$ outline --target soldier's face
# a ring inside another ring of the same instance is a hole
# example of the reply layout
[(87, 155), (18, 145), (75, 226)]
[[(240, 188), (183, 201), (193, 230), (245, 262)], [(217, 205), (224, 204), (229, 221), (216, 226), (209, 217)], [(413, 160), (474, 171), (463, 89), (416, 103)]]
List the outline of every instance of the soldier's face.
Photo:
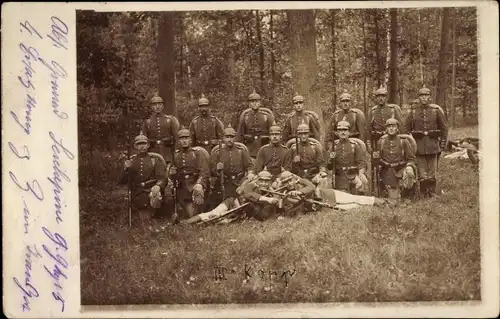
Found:
[(278, 144), (280, 142), (281, 138), (281, 134), (277, 133), (271, 133), (270, 136), (271, 143), (276, 144)]
[(152, 106), (153, 111), (156, 113), (160, 113), (163, 109), (164, 107), (163, 103), (153, 103)]
[(396, 135), (398, 132), (398, 126), (396, 125), (388, 125), (386, 128), (387, 133), (390, 135)]
[(258, 184), (260, 188), (268, 189), (271, 184), (271, 180), (267, 180), (259, 179)]
[(299, 112), (303, 110), (304, 102), (300, 101), (296, 102), (294, 102), (294, 106), (296, 111)]
[(138, 153), (142, 154), (147, 152), (149, 147), (149, 143), (141, 142), (142, 143), (137, 143), (136, 142), (135, 147)]
[(430, 100), (430, 94), (421, 94), (420, 96), (419, 94), (419, 99), (421, 103), (425, 105), (428, 104), (429, 104)]
[(377, 95), (376, 98), (377, 103), (380, 105), (382, 105), (386, 103), (386, 97), (387, 99), (386, 95)]
[(232, 147), (234, 145), (234, 141), (235, 137), (231, 135), (228, 135), (224, 136), (223, 140), (225, 144), (229, 147)]
[(300, 142), (304, 142), (308, 141), (309, 135), (309, 133), (305, 132), (303, 133), (298, 133), (298, 135)]
[(337, 129), (337, 135), (340, 139), (344, 139), (348, 138), (349, 134), (349, 130), (347, 129)]
[(255, 110), (256, 109), (258, 109), (259, 108), (261, 104), (260, 100), (251, 100), (249, 103), (250, 107)]
[(209, 111), (209, 110), (208, 106), (199, 106), (199, 110), (202, 115), (207, 115)]
[(179, 139), (179, 143), (182, 148), (186, 148), (190, 146), (191, 144), (191, 138), (189, 137), (182, 137)]
[(345, 109), (349, 109), (350, 105), (350, 101), (348, 100), (343, 100), (342, 102), (341, 100), (341, 105), (342, 109), (347, 110)]

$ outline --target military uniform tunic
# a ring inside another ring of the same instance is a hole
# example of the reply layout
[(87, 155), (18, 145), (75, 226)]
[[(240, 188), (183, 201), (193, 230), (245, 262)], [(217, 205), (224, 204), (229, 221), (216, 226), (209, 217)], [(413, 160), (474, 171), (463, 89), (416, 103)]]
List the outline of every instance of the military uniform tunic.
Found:
[(448, 131), (448, 125), (444, 114), (441, 108), (433, 103), (426, 105), (420, 105), (412, 108), (411, 112), (405, 119), (403, 128), (404, 132), (413, 136), (417, 144), (416, 157), (419, 174), (420, 179), (435, 179), (435, 175), (437, 167), (437, 154), (440, 153), (446, 142)]
[(251, 157), (256, 157), (258, 152), (261, 147), (269, 142), (269, 130), (274, 120), (274, 116), (272, 114), (268, 114), (264, 111), (260, 110), (256, 112), (252, 110), (247, 109), (239, 123), (236, 137), (236, 141), (244, 144), (248, 147), (249, 153)]
[(222, 149), (219, 149), (211, 155), (211, 168), (212, 176), (217, 177), (216, 189), (220, 189), (220, 183), (219, 172), (217, 169), (217, 163), (223, 163), (224, 183), (226, 198), (231, 197), (237, 197), (236, 188), (241, 185), (242, 180), (245, 176), (245, 173), (253, 168), (253, 164), (249, 155), (244, 149), (239, 148), (235, 145), (228, 149), (227, 145), (223, 145)]
[(309, 126), (310, 136), (315, 139), (320, 140), (320, 129), (317, 122), (303, 111), (301, 112), (296, 112), (285, 121), (285, 123), (282, 134), (284, 142), (292, 138), (295, 138), (297, 130), (298, 125), (304, 123)]
[(189, 147), (191, 148), (178, 150), (175, 153), (175, 157), (173, 165), (176, 167), (177, 171), (176, 175), (178, 183), (177, 196), (180, 202), (184, 201), (188, 202), (192, 202), (192, 192), (195, 184), (201, 184), (206, 193), (208, 189), (210, 172), (209, 167), (209, 159), (204, 156), (201, 151), (196, 149), (197, 148)]
[(132, 203), (137, 209), (141, 209), (149, 207), (149, 193), (152, 187), (156, 185), (160, 186), (160, 190), (163, 191), (166, 185), (167, 181), (166, 167), (162, 161), (154, 156), (145, 153), (136, 155), (132, 160), (132, 166), (125, 171), (121, 181), (123, 183), (127, 183), (129, 174), (130, 174), (130, 181), (132, 197)]
[(161, 113), (160, 115), (154, 114), (142, 124), (142, 131), (148, 138), (150, 145), (149, 151), (158, 153), (163, 156), (163, 157), (167, 163), (172, 161), (172, 152), (175, 147), (177, 139), (177, 133), (179, 129), (179, 122), (175, 117)]
[(366, 169), (366, 157), (361, 148), (356, 142), (349, 139), (340, 139), (335, 141), (334, 146), (335, 158), (329, 163), (328, 168), (335, 170), (335, 188), (341, 190), (348, 192), (354, 191), (351, 181), (356, 177), (361, 169)]
[(350, 137), (360, 138), (362, 141), (366, 141), (366, 137), (365, 135), (366, 131), (365, 116), (361, 110), (357, 109), (350, 108), (346, 113), (343, 109), (339, 109), (334, 113), (329, 133), (326, 137), (327, 138), (327, 142), (331, 143), (339, 138), (335, 134), (335, 133), (338, 122), (344, 120), (350, 123)]
[(377, 105), (368, 110), (367, 119), (366, 135), (367, 139), (366, 143), (370, 146), (375, 147), (377, 142), (381, 136), (385, 134), (386, 126), (385, 128), (386, 122), (389, 118), (393, 118), (397, 120), (400, 126), (403, 124), (402, 117), (402, 113), (401, 109), (398, 105), (392, 104), (386, 104), (382, 106)]
[(292, 159), (288, 150), (284, 145), (280, 144), (276, 146), (272, 143), (262, 147), (259, 151), (256, 158), (254, 165), (255, 172), (257, 173), (261, 171), (266, 167), (267, 171), (268, 171), (274, 176), (278, 175), (283, 169), (291, 171), (292, 167)]
[[(294, 143), (290, 149), (292, 161), (292, 172), (297, 175), (306, 179), (311, 180), (314, 176), (320, 172), (326, 172), (326, 162), (324, 157), (322, 148), (318, 145), (313, 144), (308, 141), (304, 143), (299, 142), (299, 151), (297, 154), (297, 147)], [(300, 157), (300, 162), (293, 162), (293, 158), (297, 155)]]
[(408, 164), (414, 165), (415, 161), (415, 155), (410, 145), (409, 141), (405, 138), (400, 137), (396, 135), (392, 136), (384, 134), (378, 142), (378, 148), (380, 151), (380, 161), (381, 169), (380, 173), (383, 185), (395, 188), (399, 188), (399, 182), (403, 175), (403, 171)]
[(189, 128), (192, 138), (193, 145), (202, 147), (206, 149), (210, 153), (213, 147), (219, 144), (219, 140), (223, 138), (223, 124), (218, 118), (213, 115), (201, 116), (201, 115), (195, 117), (191, 122)]

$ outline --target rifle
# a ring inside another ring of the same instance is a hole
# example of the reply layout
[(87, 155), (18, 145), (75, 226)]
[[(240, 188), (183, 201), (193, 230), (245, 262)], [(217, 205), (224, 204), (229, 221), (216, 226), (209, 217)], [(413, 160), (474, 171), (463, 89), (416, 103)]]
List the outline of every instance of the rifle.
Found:
[[(177, 174), (177, 172), (172, 180), (173, 188), (173, 194), (172, 194), (174, 206), (174, 214), (172, 217), (172, 224), (175, 223), (176, 220), (178, 216), (177, 197), (178, 183)], [(172, 152), (172, 158), (171, 167), (174, 166), (175, 168), (175, 157), (174, 148), (173, 146), (171, 150)]]
[(371, 157), (372, 169), (372, 182), (375, 195), (375, 197), (380, 197), (379, 178), (379, 170), (378, 165), (374, 164), (373, 156), (373, 152), (378, 150), (377, 149), (377, 142), (372, 139), (373, 151), (370, 157)]
[[(223, 201), (226, 197), (225, 196), (224, 173), (224, 169), (222, 169), (219, 171), (221, 187), (222, 199)], [(220, 162), (220, 160), (222, 149), (222, 139), (219, 139), (219, 149), (218, 158), (219, 158), (218, 162)]]
[(269, 194), (277, 195), (283, 198), (291, 197), (292, 198), (301, 201), (299, 200), (313, 204), (330, 208), (335, 209), (335, 207), (329, 203), (317, 201), (312, 199), (307, 198), (303, 198), (292, 196), (287, 195), (289, 194), (283, 193), (278, 192), (280, 191), (274, 190), (262, 190), (271, 193)]

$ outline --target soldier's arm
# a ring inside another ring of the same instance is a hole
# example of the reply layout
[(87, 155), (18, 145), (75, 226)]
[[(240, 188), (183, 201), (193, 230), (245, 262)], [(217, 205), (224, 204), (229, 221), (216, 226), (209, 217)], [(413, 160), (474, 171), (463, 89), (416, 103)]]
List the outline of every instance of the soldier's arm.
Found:
[(401, 127), (403, 124), (402, 110), (400, 106), (396, 105), (395, 107), (394, 105), (394, 116), (395, 118), (398, 122)]
[(410, 143), (409, 141), (405, 139), (403, 143), (403, 144), (405, 155), (407, 163), (412, 165), (416, 165), (416, 158), (414, 150), (411, 148)]
[(155, 176), (155, 178), (157, 181), (156, 185), (161, 186), (159, 187), (164, 188), (166, 186), (167, 182), (167, 168), (163, 161), (157, 159), (155, 162), (154, 172)]
[(325, 134), (325, 149), (329, 151), (332, 147), (333, 149), (334, 133), (334, 120), (332, 117), (332, 119), (327, 125), (327, 126)]
[(411, 134), (413, 121), (413, 116), (411, 110), (410, 112), (403, 121), (402, 130), (404, 134)]
[(177, 141), (177, 134), (180, 128), (180, 124), (177, 118), (173, 116), (172, 115), (172, 119), (170, 129), (172, 137), (172, 140), (174, 144), (174, 146)]
[(283, 164), (283, 168), (288, 171), (292, 171), (293, 157), (294, 152), (293, 152), (292, 148), (288, 149), (287, 149), (284, 155)]
[(316, 146), (317, 153), (316, 154), (316, 163), (319, 168), (320, 172), (326, 172), (326, 160), (324, 155), (323, 148), (319, 146)]
[(380, 138), (377, 142), (377, 149), (379, 152), (380, 158), (382, 158), (382, 140), (384, 139)]
[(445, 116), (441, 108), (439, 108), (437, 114), (438, 128), (441, 132), (441, 138), (443, 142), (442, 143), (442, 144), (446, 143), (446, 142), (448, 135), (448, 124)]
[(148, 119), (144, 120), (142, 125), (141, 130), (145, 136), (146, 135), (148, 137), (149, 137), (148, 132), (149, 134), (148, 129), (147, 120)]
[(371, 139), (372, 123), (372, 116), (373, 116), (371, 107), (369, 108), (367, 112), (366, 123), (365, 128), (366, 144), (368, 148), (370, 148), (372, 147), (371, 143)]
[(320, 141), (321, 137), (320, 126), (319, 122), (312, 118), (310, 124), (311, 122), (310, 128), (312, 135), (312, 137)]
[(308, 197), (314, 193), (315, 189), (315, 185), (310, 181), (304, 178), (301, 178), (298, 183), (302, 186), (298, 191), (299, 191), (305, 195), (305, 197)]
[(254, 171), (254, 165), (250, 157), (248, 152), (242, 151), (242, 159), (243, 169), (248, 172)]
[(282, 133), (282, 140), (286, 142), (290, 138), (291, 134), (291, 123), (290, 125), (291, 119), (289, 118), (287, 118), (284, 125)]
[(267, 130), (268, 132), (270, 128), (275, 120), (275, 117), (273, 112), (271, 112), (267, 117)]
[(224, 132), (224, 125), (220, 119), (216, 118), (216, 135), (217, 139), (222, 139), (224, 135), (223, 130)]
[(361, 172), (366, 172), (367, 163), (366, 162), (366, 154), (363, 154), (361, 147), (358, 145), (356, 145), (355, 152), (356, 163), (358, 167)]
[(260, 197), (262, 196), (258, 191), (258, 186), (253, 183), (247, 183), (243, 188), (242, 193), (242, 197), (251, 202), (255, 202), (254, 203), (258, 202)]
[(211, 176), (213, 177), (218, 176), (217, 168), (217, 164), (219, 161), (219, 152), (215, 152), (211, 154), (210, 159), (210, 168)]
[(192, 141), (193, 145), (197, 145), (196, 142), (196, 134), (194, 120), (192, 120), (189, 126), (189, 130), (191, 133)]
[(244, 143), (244, 139), (243, 137), (245, 133), (244, 120), (245, 119), (239, 119), (235, 141), (239, 142)]
[(356, 123), (359, 133), (359, 139), (360, 139), (365, 142), (366, 142), (366, 119), (364, 114), (361, 110), (357, 115), (356, 122), (358, 123)]
[(205, 158), (199, 151), (198, 155), (199, 175), (197, 182), (198, 183), (202, 185), (205, 190), (206, 188), (207, 190), (209, 181), (210, 173), (209, 162), (209, 158)]

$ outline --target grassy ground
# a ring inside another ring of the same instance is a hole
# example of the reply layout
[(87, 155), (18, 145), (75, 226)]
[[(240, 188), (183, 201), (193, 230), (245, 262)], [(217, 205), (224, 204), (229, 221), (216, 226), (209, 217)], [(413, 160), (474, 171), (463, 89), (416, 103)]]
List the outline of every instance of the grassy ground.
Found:
[[(229, 303), (336, 302), (476, 300), (480, 299), (479, 195), (479, 177), (470, 162), (445, 160), (441, 158), (439, 176), (444, 194), (437, 198), (423, 200), (404, 207), (382, 210), (371, 208), (346, 212), (325, 211), (284, 220), (250, 221), (221, 226), (171, 226), (160, 232), (128, 228), (126, 201), (122, 192), (112, 192), (86, 188), (81, 190), (80, 232), (81, 240), (81, 273), (82, 305), (116, 304)], [(451, 133), (453, 139), (465, 136), (477, 136), (477, 128), (461, 128)], [(225, 280), (214, 280), (215, 265), (225, 267)], [(248, 270), (251, 277), (245, 276), (245, 264)]]

